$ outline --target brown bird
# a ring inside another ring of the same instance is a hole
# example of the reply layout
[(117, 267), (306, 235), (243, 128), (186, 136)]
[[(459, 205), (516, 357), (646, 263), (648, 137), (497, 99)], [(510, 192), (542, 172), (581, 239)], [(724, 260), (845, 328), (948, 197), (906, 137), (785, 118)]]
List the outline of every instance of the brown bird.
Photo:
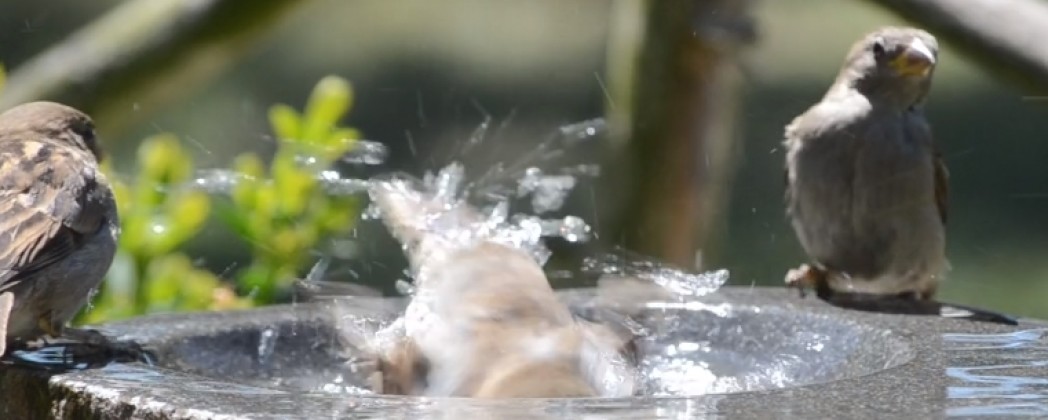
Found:
[(116, 250), (119, 224), (115, 202), (110, 186), (97, 165), (101, 155), (92, 120), (82, 112), (67, 106), (50, 102), (34, 102), (17, 106), (0, 115), (0, 327), (6, 340), (0, 341), (0, 356), (10, 340), (23, 342), (45, 337), (62, 337), (67, 323), (83, 307), (110, 267)]
[(822, 299), (842, 292), (857, 295), (892, 296), (910, 300), (932, 299), (948, 265), (945, 253), (945, 225), (947, 214), (947, 171), (934, 144), (932, 133), (923, 111), (937, 60), (937, 39), (923, 30), (889, 26), (867, 34), (851, 48), (836, 80), (821, 101), (796, 118), (785, 128), (787, 210), (797, 237), (812, 263), (790, 271), (785, 281), (792, 286), (813, 287)]
[(380, 364), (384, 393), (487, 398), (544, 397), (588, 397), (632, 394), (634, 373), (622, 353), (629, 341), (598, 324), (577, 320), (554, 292), (539, 264), (525, 251), (484, 234), (484, 217), (464, 203), (448, 201), (439, 196), (413, 191), (408, 184), (397, 180), (377, 184), (370, 193), (390, 231), (405, 245), (417, 288), (403, 319), (406, 334), (398, 344), (387, 350)]

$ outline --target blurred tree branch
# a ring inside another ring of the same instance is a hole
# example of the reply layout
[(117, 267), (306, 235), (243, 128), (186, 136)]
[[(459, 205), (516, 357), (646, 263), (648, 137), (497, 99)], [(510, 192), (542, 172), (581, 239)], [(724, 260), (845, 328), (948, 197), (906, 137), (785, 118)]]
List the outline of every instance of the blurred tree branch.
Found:
[(734, 167), (736, 110), (740, 77), (734, 58), (737, 52), (755, 39), (753, 23), (748, 14), (750, 0), (619, 0), (612, 15), (614, 31), (609, 47), (609, 86), (608, 115), (614, 135), (621, 141), (613, 159), (616, 170), (609, 182), (618, 196), (609, 199), (622, 211), (615, 216), (616, 238), (624, 238), (628, 248), (685, 267), (694, 267), (696, 250), (709, 251), (721, 226)]
[(868, 0), (888, 9), (906, 19), (930, 30), (976, 60), (980, 65), (997, 74), (1020, 84), (1024, 87), (1037, 89), (1039, 93), (1048, 94), (1048, 2), (1041, 0)]
[(0, 97), (0, 109), (5, 109), (23, 102), (45, 99), (59, 101), (83, 110), (95, 118), (103, 135), (111, 136), (145, 116), (145, 112), (186, 92), (189, 87), (213, 77), (246, 53), (250, 44), (270, 28), (295, 5), (303, 4), (307, 0), (256, 0), (249, 2), (233, 0), (131, 0), (122, 4), (61, 42), (21, 65), (10, 74)]

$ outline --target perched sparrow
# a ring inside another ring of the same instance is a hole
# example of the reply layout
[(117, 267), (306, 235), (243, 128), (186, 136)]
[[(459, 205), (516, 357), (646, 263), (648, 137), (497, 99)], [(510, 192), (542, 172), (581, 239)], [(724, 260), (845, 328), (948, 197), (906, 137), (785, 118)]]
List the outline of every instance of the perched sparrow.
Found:
[(63, 336), (65, 324), (82, 308), (109, 268), (115, 253), (119, 228), (117, 212), (112, 191), (97, 165), (101, 155), (95, 135), (93, 122), (88, 116), (71, 107), (49, 102), (34, 102), (15, 107), (0, 115), (0, 326), (7, 340), (0, 340), (0, 356), (9, 340), (28, 341), (47, 336)]
[(484, 218), (469, 206), (414, 190), (406, 183), (396, 180), (377, 184), (370, 193), (386, 224), (406, 249), (417, 288), (403, 318), (404, 338), (386, 352), (380, 365), (385, 393), (490, 398), (535, 397), (588, 397), (633, 394), (633, 371), (620, 350), (628, 343), (601, 325), (575, 319), (565, 304), (558, 299), (537, 261), (523, 250), (484, 234)]
[(947, 266), (944, 229), (947, 213), (947, 172), (933, 144), (932, 134), (923, 112), (937, 58), (937, 40), (925, 31), (910, 28), (886, 27), (870, 33), (852, 47), (835, 82), (820, 102), (793, 120), (785, 129), (787, 211), (798, 239), (813, 264), (791, 271), (786, 278), (788, 285), (813, 287), (824, 300), (839, 292), (876, 296), (892, 296), (910, 300), (931, 300)]

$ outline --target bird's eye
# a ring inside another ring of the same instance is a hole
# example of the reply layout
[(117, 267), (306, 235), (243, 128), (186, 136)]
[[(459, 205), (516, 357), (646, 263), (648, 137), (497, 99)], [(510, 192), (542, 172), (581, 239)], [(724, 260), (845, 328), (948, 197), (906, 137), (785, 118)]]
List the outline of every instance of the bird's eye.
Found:
[(885, 53), (885, 48), (883, 40), (878, 39), (873, 42), (871, 47), (872, 51), (877, 58), (883, 57)]
[(97, 141), (95, 129), (93, 124), (87, 124), (76, 130), (84, 144), (99, 160), (103, 157)]
[(81, 128), (78, 133), (82, 138), (85, 143), (90, 144), (95, 142), (95, 131), (93, 126), (87, 126)]

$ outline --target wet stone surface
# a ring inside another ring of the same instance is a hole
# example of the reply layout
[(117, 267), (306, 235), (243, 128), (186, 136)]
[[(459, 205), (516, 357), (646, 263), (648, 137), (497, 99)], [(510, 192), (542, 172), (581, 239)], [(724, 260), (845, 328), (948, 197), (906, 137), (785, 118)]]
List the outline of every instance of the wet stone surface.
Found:
[[(114, 364), (101, 368), (52, 375), (22, 368), (0, 368), (0, 418), (239, 418), (438, 417), (476, 415), (494, 418), (530, 417), (675, 418), (716, 415), (746, 418), (880, 418), (887, 415), (1045, 414), (1048, 406), (1048, 388), (1043, 379), (1047, 341), (1042, 324), (1026, 322), (1017, 327), (922, 316), (885, 315), (842, 310), (778, 289), (729, 288), (689, 302), (647, 302), (636, 320), (650, 335), (639, 343), (645, 397), (616, 399), (487, 401), (370, 396), (362, 389), (371, 367), (335, 328), (349, 321), (361, 330), (370, 330), (391, 319), (404, 302), (363, 297), (334, 303), (281, 306), (238, 312), (158, 316), (105, 326), (108, 331), (143, 342), (156, 351), (160, 365)], [(592, 296), (584, 291), (567, 291), (561, 294), (581, 315), (592, 309)], [(332, 304), (353, 306), (351, 311), (331, 311)]]

